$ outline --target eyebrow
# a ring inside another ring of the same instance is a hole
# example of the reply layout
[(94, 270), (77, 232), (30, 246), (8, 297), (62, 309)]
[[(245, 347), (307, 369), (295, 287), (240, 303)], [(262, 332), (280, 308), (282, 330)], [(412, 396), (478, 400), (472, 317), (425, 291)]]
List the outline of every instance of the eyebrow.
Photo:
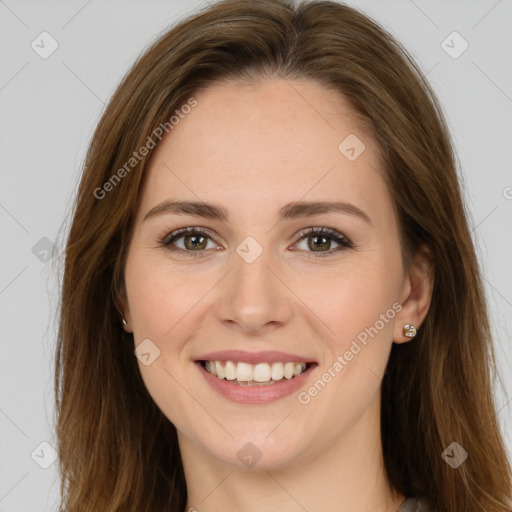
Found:
[[(278, 213), (278, 220), (285, 220), (311, 216), (328, 213), (340, 213), (355, 216), (363, 220), (370, 225), (373, 225), (370, 217), (362, 210), (353, 204), (345, 202), (330, 202), (324, 201), (314, 202), (298, 201), (287, 204), (280, 209)], [(207, 202), (193, 201), (182, 201), (166, 200), (149, 210), (144, 217), (143, 222), (150, 218), (166, 214), (188, 215), (217, 220), (224, 222), (229, 222), (229, 213), (227, 209), (219, 205), (212, 204)]]

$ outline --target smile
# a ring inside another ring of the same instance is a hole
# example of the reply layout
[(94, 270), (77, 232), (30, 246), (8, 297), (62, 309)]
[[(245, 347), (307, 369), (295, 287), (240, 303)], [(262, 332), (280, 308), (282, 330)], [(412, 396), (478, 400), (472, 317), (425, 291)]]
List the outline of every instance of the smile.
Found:
[(319, 366), (317, 362), (305, 357), (295, 354), (274, 351), (250, 352), (239, 350), (227, 350), (200, 355), (196, 357), (194, 361), (196, 367), (209, 386), (216, 394), (229, 401), (247, 405), (264, 404), (292, 396), (300, 391), (312, 377), (315, 368)]
[(282, 362), (250, 364), (246, 362), (220, 361), (201, 361), (201, 364), (206, 371), (220, 379), (231, 381), (235, 384), (248, 386), (257, 385), (272, 385), (285, 379), (290, 380), (304, 373), (308, 369), (308, 364), (303, 362)]

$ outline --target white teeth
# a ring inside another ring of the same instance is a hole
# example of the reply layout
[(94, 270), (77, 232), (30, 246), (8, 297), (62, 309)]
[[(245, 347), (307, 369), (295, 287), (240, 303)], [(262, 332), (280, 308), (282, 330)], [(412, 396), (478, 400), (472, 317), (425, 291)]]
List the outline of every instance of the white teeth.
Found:
[(236, 378), (236, 365), (231, 361), (227, 361), (224, 370), (225, 368), (225, 378), (228, 380), (235, 380)]
[(284, 374), (284, 370), (283, 363), (279, 362), (278, 363), (274, 363), (272, 366), (272, 380), (280, 380), (283, 378)]
[(306, 370), (306, 363), (282, 362), (270, 363), (259, 363), (254, 365), (244, 362), (240, 362), (236, 363), (232, 361), (220, 362), (222, 361), (205, 361), (204, 366), (207, 371), (221, 379), (225, 379), (230, 381), (266, 383), (272, 384), (285, 378), (288, 380), (301, 374)]
[(295, 366), (294, 363), (290, 362), (287, 362), (284, 366), (284, 377), (287, 379), (291, 379), (294, 375), (294, 370)]
[(236, 375), (237, 381), (248, 381), (253, 380), (253, 369), (251, 364), (246, 363), (242, 362), (238, 362), (236, 371)]
[(270, 381), (271, 377), (271, 369), (268, 363), (261, 363), (254, 366), (253, 379), (257, 382), (266, 382)]
[(220, 379), (224, 379), (225, 377), (225, 370), (224, 368), (219, 361), (215, 361), (215, 366), (217, 375)]

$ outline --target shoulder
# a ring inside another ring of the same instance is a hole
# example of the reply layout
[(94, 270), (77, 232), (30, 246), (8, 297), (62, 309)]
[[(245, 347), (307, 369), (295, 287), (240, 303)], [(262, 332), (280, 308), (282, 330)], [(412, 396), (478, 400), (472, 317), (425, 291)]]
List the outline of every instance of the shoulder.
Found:
[(429, 506), (427, 502), (420, 498), (408, 498), (402, 505), (397, 512), (434, 512)]

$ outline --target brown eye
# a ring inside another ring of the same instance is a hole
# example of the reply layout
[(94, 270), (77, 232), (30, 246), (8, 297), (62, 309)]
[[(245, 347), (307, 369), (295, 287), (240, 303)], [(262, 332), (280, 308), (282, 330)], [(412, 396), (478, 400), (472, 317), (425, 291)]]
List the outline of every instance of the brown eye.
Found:
[[(301, 233), (299, 243), (306, 239), (307, 243), (307, 252), (313, 252), (320, 256), (327, 256), (344, 249), (352, 248), (353, 246), (352, 242), (346, 237), (335, 230), (328, 228), (314, 228)], [(331, 250), (333, 243), (338, 244), (338, 247)]]
[[(188, 255), (191, 253), (196, 253), (191, 255), (195, 256), (207, 249), (208, 241), (213, 241), (209, 234), (196, 228), (184, 228), (173, 232), (168, 235), (161, 241), (161, 245), (173, 251), (184, 253)], [(183, 239), (182, 247), (176, 244)], [(215, 243), (213, 248), (217, 247)]]
[[(300, 249), (308, 252), (313, 253), (317, 256), (329, 256), (341, 250), (353, 248), (353, 244), (347, 237), (335, 230), (328, 228), (312, 228), (301, 233), (299, 240), (296, 245), (304, 240), (307, 240), (306, 248)], [(160, 244), (168, 249), (185, 255), (198, 256), (208, 248), (208, 242), (211, 241), (214, 246), (209, 249), (214, 249), (218, 248), (210, 234), (198, 228), (184, 228), (175, 231), (167, 235), (164, 239), (160, 241)], [(332, 248), (333, 243), (339, 246)], [(179, 242), (183, 243), (181, 247), (177, 244)]]
[(203, 249), (205, 248), (207, 244), (206, 242), (207, 238), (201, 235), (194, 234), (192, 235), (185, 235), (181, 237), (184, 239), (184, 244), (186, 248), (190, 250)]

